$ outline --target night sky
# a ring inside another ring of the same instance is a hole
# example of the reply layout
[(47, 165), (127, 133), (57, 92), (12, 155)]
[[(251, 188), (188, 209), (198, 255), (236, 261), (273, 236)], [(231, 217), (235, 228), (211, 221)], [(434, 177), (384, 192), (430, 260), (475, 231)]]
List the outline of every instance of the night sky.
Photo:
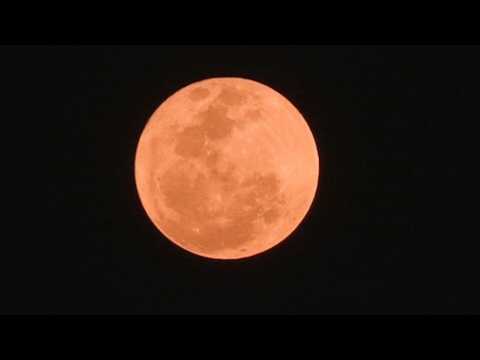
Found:
[[(7, 247), (0, 314), (433, 314), (480, 312), (479, 271), (475, 258), (479, 248), (475, 234), (461, 231), (465, 200), (459, 180), (460, 153), (470, 146), (463, 135), (465, 122), (478, 120), (480, 46), (389, 46), (383, 45), (261, 46), (58, 46), (0, 46), (4, 71), (2, 77), (9, 89), (4, 116), (14, 119), (34, 141), (27, 142), (30, 190), (41, 198), (28, 197), (20, 215), (29, 209), (29, 217), (4, 241), (13, 246)], [(257, 257), (233, 261), (210, 260), (185, 252), (161, 235), (146, 216), (136, 192), (133, 168), (137, 141), (150, 115), (170, 94), (195, 81), (222, 76), (244, 77), (264, 83), (287, 97), (307, 119), (320, 151), (320, 183), (312, 208), (298, 229), (286, 241)]]

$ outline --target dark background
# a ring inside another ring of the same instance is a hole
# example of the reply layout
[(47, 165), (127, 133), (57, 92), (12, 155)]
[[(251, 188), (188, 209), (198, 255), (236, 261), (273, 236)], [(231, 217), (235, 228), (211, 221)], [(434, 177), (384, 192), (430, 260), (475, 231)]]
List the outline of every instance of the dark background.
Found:
[[(465, 123), (478, 121), (480, 46), (445, 46), (327, 45), (317, 46), (0, 46), (4, 99), (3, 117), (21, 128), (9, 154), (19, 153), (28, 175), (16, 177), (27, 182), (20, 192), (21, 204), (9, 217), (20, 220), (14, 231), (4, 237), (1, 314), (49, 313), (54, 314), (395, 314), (480, 313), (478, 286), (479, 269), (475, 259), (479, 248), (474, 233), (463, 232), (467, 211), (460, 168), (467, 152), (473, 152), (474, 143), (467, 141)], [(138, 139), (151, 113), (172, 93), (196, 80), (224, 76), (246, 77), (269, 85), (292, 101), (308, 121), (319, 147), (321, 174), (315, 202), (304, 222), (287, 240), (271, 250), (253, 258), (230, 262), (207, 260), (179, 249), (163, 237), (147, 219), (137, 196), (133, 175), (134, 155)]]

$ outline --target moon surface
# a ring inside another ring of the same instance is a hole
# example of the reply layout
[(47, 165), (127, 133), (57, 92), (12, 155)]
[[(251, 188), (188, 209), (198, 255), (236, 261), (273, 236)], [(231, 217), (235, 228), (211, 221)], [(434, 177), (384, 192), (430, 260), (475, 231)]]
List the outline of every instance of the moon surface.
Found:
[(309, 210), (316, 192), (319, 175), (319, 157), (314, 138), (305, 120), (297, 109), (283, 96), (269, 87), (258, 82), (241, 78), (210, 78), (184, 87), (165, 100), (149, 119), (139, 139), (135, 159), (135, 179), (140, 200), (148, 216), (160, 232), (173, 243), (190, 252), (204, 257), (218, 259), (235, 259), (249, 257), (270, 249), (288, 237), (299, 225)]

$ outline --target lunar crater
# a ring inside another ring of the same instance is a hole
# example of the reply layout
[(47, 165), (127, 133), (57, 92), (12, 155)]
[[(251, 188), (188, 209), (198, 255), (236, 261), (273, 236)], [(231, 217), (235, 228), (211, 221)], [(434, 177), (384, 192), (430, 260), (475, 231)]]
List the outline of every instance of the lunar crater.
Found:
[(210, 92), (207, 88), (201, 87), (196, 87), (189, 92), (188, 96), (190, 100), (195, 101), (203, 100), (209, 96)]

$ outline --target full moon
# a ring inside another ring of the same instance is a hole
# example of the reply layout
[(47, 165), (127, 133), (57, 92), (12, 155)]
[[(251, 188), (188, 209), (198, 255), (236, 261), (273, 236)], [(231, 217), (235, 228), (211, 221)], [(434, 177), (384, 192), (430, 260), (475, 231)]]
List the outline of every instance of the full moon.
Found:
[(269, 87), (258, 82), (241, 78), (211, 78), (188, 85), (167, 98), (150, 117), (139, 139), (135, 159), (135, 178), (138, 194), (146, 213), (157, 229), (170, 241), (189, 252), (208, 258), (221, 259), (236, 259), (248, 257), (267, 251), (287, 238), (301, 223), (312, 204), (317, 188), (319, 173), (319, 157), (314, 138), (306, 121), (298, 110), (281, 94)]

